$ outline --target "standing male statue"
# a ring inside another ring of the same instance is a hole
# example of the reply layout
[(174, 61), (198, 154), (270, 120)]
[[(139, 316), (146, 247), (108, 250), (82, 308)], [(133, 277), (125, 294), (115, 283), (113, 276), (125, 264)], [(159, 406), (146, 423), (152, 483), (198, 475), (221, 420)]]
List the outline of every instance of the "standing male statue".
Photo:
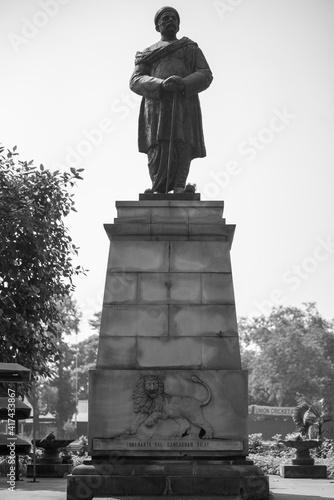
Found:
[(212, 81), (212, 73), (204, 56), (197, 44), (186, 37), (177, 40), (176, 34), (179, 30), (180, 20), (178, 12), (173, 7), (163, 7), (156, 14), (154, 20), (156, 30), (161, 33), (161, 40), (136, 55), (134, 71), (130, 81), (130, 89), (143, 97), (139, 117), (139, 151), (148, 154), (148, 166), (153, 188), (145, 191), (151, 193), (165, 193), (173, 190), (175, 194), (184, 192), (190, 165), (192, 159), (206, 156), (202, 125), (202, 119), (198, 93), (208, 88)]

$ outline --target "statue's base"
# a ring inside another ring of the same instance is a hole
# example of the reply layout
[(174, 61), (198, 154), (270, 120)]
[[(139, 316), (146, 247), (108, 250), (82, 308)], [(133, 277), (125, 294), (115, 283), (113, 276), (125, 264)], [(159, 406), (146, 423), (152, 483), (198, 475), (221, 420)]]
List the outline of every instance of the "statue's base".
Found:
[(286, 478), (300, 478), (322, 479), (327, 477), (327, 467), (324, 465), (280, 465), (280, 473), (281, 477)]
[(219, 498), (229, 499), (238, 498), (245, 500), (269, 500), (269, 484), (268, 477), (264, 476), (263, 472), (250, 461), (240, 459), (199, 461), (193, 460), (175, 461), (151, 460), (139, 461), (126, 461), (124, 457), (116, 461), (98, 460), (86, 461), (84, 465), (77, 466), (68, 477), (67, 500), (91, 500), (95, 497), (110, 498), (130, 498), (152, 500), (168, 495), (170, 499), (196, 499), (201, 500)]
[(186, 192), (186, 193), (173, 194), (173, 193), (164, 194), (156, 193), (155, 194), (151, 193), (147, 193), (139, 194), (139, 200), (142, 201), (200, 201), (200, 193), (190, 193)]

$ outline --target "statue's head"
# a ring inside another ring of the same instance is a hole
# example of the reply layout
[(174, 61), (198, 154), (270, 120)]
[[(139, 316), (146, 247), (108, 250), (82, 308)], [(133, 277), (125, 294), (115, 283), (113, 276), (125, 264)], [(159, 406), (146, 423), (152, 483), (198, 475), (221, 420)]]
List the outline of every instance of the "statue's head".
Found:
[(172, 7), (166, 6), (158, 10), (155, 15), (154, 20), (156, 31), (160, 32), (163, 35), (169, 33), (167, 32), (172, 32), (176, 34), (179, 30), (180, 22), (180, 17), (178, 11)]

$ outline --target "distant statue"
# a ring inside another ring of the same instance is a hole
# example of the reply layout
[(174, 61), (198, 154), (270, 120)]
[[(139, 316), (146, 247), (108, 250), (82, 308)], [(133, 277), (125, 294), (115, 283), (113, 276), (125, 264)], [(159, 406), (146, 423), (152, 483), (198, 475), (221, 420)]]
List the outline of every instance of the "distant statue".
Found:
[(175, 194), (184, 192), (192, 159), (206, 156), (202, 125), (202, 119), (198, 93), (208, 88), (212, 81), (212, 73), (204, 56), (197, 44), (186, 37), (180, 39), (176, 37), (180, 24), (180, 16), (173, 7), (163, 7), (156, 14), (154, 20), (156, 30), (161, 33), (161, 41), (136, 54), (134, 71), (130, 81), (130, 89), (143, 97), (139, 117), (139, 151), (148, 154), (148, 167), (153, 187), (145, 191), (151, 193), (166, 193), (173, 190)]

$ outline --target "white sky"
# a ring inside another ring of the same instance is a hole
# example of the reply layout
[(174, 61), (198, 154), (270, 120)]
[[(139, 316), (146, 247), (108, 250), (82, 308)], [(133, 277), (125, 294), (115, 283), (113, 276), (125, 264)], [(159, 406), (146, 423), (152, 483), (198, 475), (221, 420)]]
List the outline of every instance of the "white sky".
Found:
[[(224, 200), (226, 223), (237, 224), (232, 253), (237, 315), (248, 315), (266, 310), (275, 303), (300, 306), (305, 301), (316, 301), (321, 313), (328, 319), (333, 318), (334, 246), (334, 176), (333, 171), (334, 85), (334, 0), (174, 0), (171, 5), (178, 9), (181, 17), (180, 37), (187, 36), (197, 42), (206, 56), (214, 75), (212, 86), (200, 96), (202, 108), (207, 158), (193, 161), (188, 181), (196, 183), (203, 200)], [(159, 40), (153, 21), (154, 14), (164, 3), (153, 0), (0, 0), (1, 120), (0, 140), (7, 147), (18, 146), (21, 159), (34, 160), (52, 169), (68, 164), (86, 169), (75, 193), (77, 212), (67, 223), (75, 244), (81, 248), (79, 263), (90, 270), (88, 276), (77, 279), (76, 297), (86, 319), (101, 308), (108, 249), (108, 240), (102, 225), (114, 221), (116, 200), (138, 200), (138, 194), (150, 185), (145, 154), (137, 153), (137, 123), (140, 98), (129, 90), (128, 83), (133, 67), (135, 52)], [(110, 131), (89, 137), (98, 144), (87, 146), (87, 134), (101, 126), (101, 122)], [(91, 333), (86, 320), (82, 324), (81, 339)], [(254, 137), (257, 146), (248, 144)]]

